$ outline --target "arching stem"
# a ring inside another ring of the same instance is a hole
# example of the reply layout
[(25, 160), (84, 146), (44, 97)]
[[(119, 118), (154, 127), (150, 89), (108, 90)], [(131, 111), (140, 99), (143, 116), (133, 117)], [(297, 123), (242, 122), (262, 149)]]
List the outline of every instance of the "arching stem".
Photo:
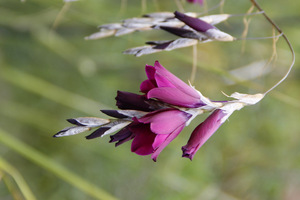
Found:
[(275, 23), (264, 11), (259, 5), (256, 1), (257, 0), (250, 0), (255, 7), (260, 11), (262, 12), (262, 14), (269, 22), (282, 36), (286, 42), (292, 54), (292, 62), (286, 74), (284, 75), (282, 79), (280, 79), (277, 83), (264, 93), (264, 95), (265, 95), (271, 91), (283, 82), (288, 76), (290, 72), (294, 65), (295, 61), (295, 53), (293, 48), (289, 40), (285, 34), (283, 32)]

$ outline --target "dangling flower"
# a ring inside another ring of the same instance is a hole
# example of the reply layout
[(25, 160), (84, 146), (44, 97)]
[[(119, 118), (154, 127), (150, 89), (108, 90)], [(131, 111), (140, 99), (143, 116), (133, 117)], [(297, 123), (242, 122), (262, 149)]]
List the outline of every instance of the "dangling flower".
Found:
[(246, 105), (253, 105), (262, 99), (264, 95), (261, 94), (251, 95), (236, 93), (228, 96), (237, 100), (216, 102), (209, 100), (193, 87), (188, 85), (163, 67), (157, 60), (153, 66), (146, 65), (146, 69), (147, 79), (141, 83), (140, 88), (142, 95), (126, 92), (118, 91), (116, 99), (119, 110), (100, 110), (105, 114), (116, 119), (105, 119), (89, 117), (69, 119), (68, 121), (76, 126), (66, 128), (54, 135), (54, 137), (58, 137), (72, 135), (89, 130), (98, 128), (85, 138), (91, 139), (113, 133), (119, 131), (111, 136), (110, 142), (116, 142), (116, 146), (132, 139), (131, 151), (139, 155), (151, 155), (152, 160), (156, 161), (157, 157), (166, 146), (180, 134), (184, 127), (188, 125), (196, 116), (206, 112), (213, 112), (210, 116), (194, 130), (187, 144), (182, 147), (183, 152), (183, 156), (192, 159), (196, 152), (233, 112), (240, 109)]

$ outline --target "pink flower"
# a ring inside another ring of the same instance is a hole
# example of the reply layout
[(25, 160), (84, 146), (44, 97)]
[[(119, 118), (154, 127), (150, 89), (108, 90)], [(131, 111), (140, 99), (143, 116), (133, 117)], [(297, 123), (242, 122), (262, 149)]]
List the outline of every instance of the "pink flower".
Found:
[(143, 118), (136, 119), (140, 124), (130, 127), (130, 129), (134, 134), (135, 136), (132, 143), (131, 151), (139, 155), (147, 155), (152, 154), (151, 158), (156, 161), (157, 157), (164, 148), (174, 139), (175, 139), (185, 126), (187, 121), (188, 121), (192, 115), (176, 109), (167, 108), (152, 112), (142, 117)]
[(154, 66), (146, 65), (146, 72), (148, 79), (141, 83), (140, 88), (141, 91), (146, 94), (148, 99), (155, 98), (163, 102), (168, 103), (174, 105), (186, 107), (199, 107), (205, 105), (205, 103), (201, 99), (199, 92), (192, 87), (188, 85), (167, 70), (156, 60)]

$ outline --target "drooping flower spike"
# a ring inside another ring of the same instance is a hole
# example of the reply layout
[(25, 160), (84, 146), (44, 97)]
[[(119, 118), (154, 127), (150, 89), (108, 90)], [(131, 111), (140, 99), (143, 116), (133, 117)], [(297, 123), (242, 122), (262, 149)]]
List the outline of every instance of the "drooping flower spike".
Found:
[(154, 162), (163, 149), (180, 134), (184, 127), (188, 125), (196, 116), (206, 112), (211, 112), (212, 114), (194, 130), (187, 144), (182, 147), (183, 152), (182, 156), (192, 159), (197, 151), (226, 120), (234, 111), (242, 108), (247, 105), (253, 105), (260, 101), (264, 96), (263, 94), (250, 95), (246, 94), (235, 93), (228, 97), (236, 99), (234, 100), (216, 102), (212, 101), (204, 96), (193, 87), (188, 85), (163, 67), (157, 60), (153, 66), (146, 65), (146, 69), (147, 79), (140, 84), (141, 95), (127, 92), (118, 91), (116, 99), (119, 110), (101, 110), (103, 113), (115, 119), (105, 119), (90, 117), (82, 117), (67, 120), (75, 126), (66, 128), (54, 135), (54, 137), (59, 137), (72, 135), (93, 129), (97, 129), (85, 138), (92, 139), (119, 131), (111, 136), (110, 142), (116, 142), (116, 146), (128, 141), (132, 140), (131, 151), (139, 155), (150, 155)]
[(180, 27), (157, 25), (158, 28), (180, 37), (179, 39), (163, 41), (155, 41), (147, 42), (148, 45), (129, 49), (123, 52), (125, 54), (132, 54), (136, 56), (139, 56), (154, 53), (161, 51), (170, 51), (174, 49), (186, 47), (195, 45), (199, 43), (204, 43), (214, 41), (232, 41), (236, 39), (230, 35), (226, 33), (221, 31), (211, 24), (203, 20), (209, 21), (208, 18), (204, 18), (204, 20), (199, 18), (193, 17), (177, 11), (174, 14), (175, 18), (184, 23), (185, 26)]
[[(160, 26), (174, 27), (181, 28), (185, 26), (185, 23), (179, 20), (175, 17), (174, 13), (170, 12), (158, 12), (154, 13), (144, 14), (142, 17), (138, 17), (126, 19), (119, 23), (115, 23), (100, 25), (99, 28), (101, 30), (84, 38), (87, 40), (92, 40), (99, 39), (111, 36), (120, 36), (132, 33), (137, 31), (141, 32), (142, 31), (147, 31), (152, 30), (159, 29)], [(228, 19), (232, 15), (226, 14), (219, 14), (213, 15), (202, 16), (198, 18), (210, 24), (215, 25), (224, 21)], [(190, 12), (185, 14), (192, 17), (196, 17), (200, 14)]]

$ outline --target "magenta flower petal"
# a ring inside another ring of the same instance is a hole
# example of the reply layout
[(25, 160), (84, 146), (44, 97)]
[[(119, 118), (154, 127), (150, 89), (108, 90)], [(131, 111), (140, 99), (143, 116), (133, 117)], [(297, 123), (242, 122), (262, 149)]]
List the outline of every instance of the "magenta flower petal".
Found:
[(170, 134), (168, 136), (159, 146), (158, 148), (154, 150), (154, 152), (151, 157), (153, 160), (154, 161), (156, 162), (156, 160), (158, 156), (165, 147), (173, 140), (177, 137), (184, 127), (184, 125), (180, 126), (176, 129)]
[(148, 80), (143, 81), (140, 86), (140, 90), (141, 92), (146, 93), (157, 86), (154, 84), (153, 83), (153, 82), (147, 79)]
[(155, 79), (155, 71), (156, 71), (154, 67), (149, 65), (146, 65), (145, 69), (147, 77), (148, 77), (148, 79), (142, 82), (140, 86), (140, 91), (144, 93), (146, 93), (150, 90), (156, 87), (157, 87), (157, 85)]
[(163, 87), (176, 88), (176, 86), (167, 78), (169, 77), (165, 77), (165, 76), (158, 73), (156, 73), (155, 76), (156, 83), (159, 88)]
[(182, 111), (173, 109), (163, 109), (157, 112), (152, 112), (137, 120), (140, 122), (146, 124), (150, 123), (150, 130), (156, 134), (169, 134), (179, 127), (180, 126), (185, 124), (191, 116), (191, 115)]
[[(190, 107), (198, 107), (206, 104), (201, 101), (201, 97), (198, 91), (193, 88), (185, 83), (163, 67), (157, 60), (154, 65), (154, 67), (146, 64), (146, 72), (148, 79), (142, 82), (140, 86), (140, 90), (146, 94), (148, 98), (156, 98), (167, 103), (175, 105)], [(166, 96), (165, 91), (170, 97), (170, 94), (172, 98)]]
[(149, 80), (153, 80), (154, 82), (155, 76), (155, 72), (156, 70), (154, 69), (156, 68), (150, 65), (146, 65), (145, 69), (146, 73), (147, 76)]
[(213, 112), (206, 120), (196, 127), (194, 131), (192, 132), (191, 136), (188, 141), (187, 145), (186, 145), (182, 147), (183, 155), (181, 156), (189, 158), (191, 161), (198, 150), (215, 132), (220, 126), (224, 120), (224, 117), (228, 117), (228, 113), (227, 115), (223, 110), (218, 109)]
[(159, 87), (166, 87), (166, 81), (170, 82), (167, 85), (172, 85), (176, 88), (193, 97), (196, 98), (200, 99), (200, 96), (196, 90), (188, 85), (180, 79), (167, 70), (157, 61), (156, 61), (154, 65), (154, 66), (156, 70), (155, 79), (158, 86)]
[(169, 135), (170, 134), (157, 134), (154, 141), (152, 145), (153, 149), (157, 149), (166, 139)]
[(155, 88), (149, 91), (147, 95), (147, 98), (155, 98), (161, 101), (174, 105), (180, 106), (193, 108), (195, 107), (199, 107), (205, 105), (200, 99), (193, 97), (192, 97), (187, 94), (176, 88), (170, 88), (164, 87), (162, 88)]
[(139, 155), (147, 155), (152, 154), (154, 150), (152, 146), (152, 144), (154, 141), (156, 134), (152, 133), (150, 129), (149, 125), (145, 124), (141, 124), (139, 125), (138, 125), (130, 127), (130, 129), (135, 135), (131, 145), (131, 151)]

